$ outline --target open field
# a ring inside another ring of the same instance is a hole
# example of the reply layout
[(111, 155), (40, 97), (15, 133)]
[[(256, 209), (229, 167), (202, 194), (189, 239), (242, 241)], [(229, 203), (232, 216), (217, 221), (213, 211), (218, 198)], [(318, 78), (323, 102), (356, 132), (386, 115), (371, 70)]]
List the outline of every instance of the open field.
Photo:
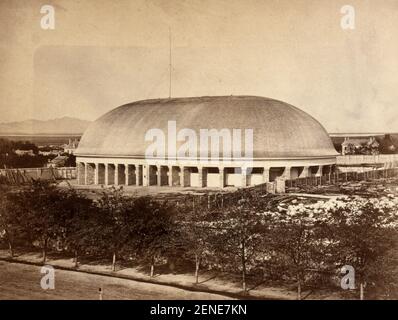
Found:
[(43, 275), (40, 272), (40, 267), (36, 266), (0, 261), (0, 300), (19, 299), (44, 299), (51, 300), (56, 299), (99, 300), (99, 295), (98, 291), (99, 287), (103, 287), (103, 299), (107, 300), (120, 299), (118, 300), (131, 299), (137, 300), (146, 299), (156, 300), (171, 299), (227, 299), (224, 296), (206, 293), (192, 292), (170, 287), (145, 283), (129, 280), (70, 271), (59, 270), (55, 270), (55, 290), (43, 290), (40, 285), (40, 281)]
[(68, 143), (69, 139), (74, 139), (79, 138), (82, 136), (80, 135), (72, 135), (74, 134), (68, 135), (6, 135), (8, 134), (1, 135), (0, 133), (0, 138), (6, 139), (14, 141), (28, 141), (37, 145), (37, 146), (44, 145), (60, 145)]

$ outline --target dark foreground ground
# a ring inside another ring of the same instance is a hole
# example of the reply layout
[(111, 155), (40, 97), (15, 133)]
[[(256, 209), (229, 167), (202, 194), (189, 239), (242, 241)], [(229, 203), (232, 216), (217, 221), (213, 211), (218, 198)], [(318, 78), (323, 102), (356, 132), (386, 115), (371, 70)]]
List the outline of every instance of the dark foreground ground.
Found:
[(42, 299), (49, 300), (56, 299), (99, 300), (98, 288), (103, 287), (103, 300), (122, 299), (130, 299), (134, 300), (149, 299), (159, 300), (164, 299), (226, 299), (226, 297), (219, 295), (204, 293), (192, 292), (160, 285), (144, 283), (128, 280), (109, 277), (69, 271), (55, 270), (55, 290), (43, 290), (40, 285), (40, 280), (45, 275), (40, 273), (40, 267), (29, 265), (0, 261), (0, 300), (35, 299)]

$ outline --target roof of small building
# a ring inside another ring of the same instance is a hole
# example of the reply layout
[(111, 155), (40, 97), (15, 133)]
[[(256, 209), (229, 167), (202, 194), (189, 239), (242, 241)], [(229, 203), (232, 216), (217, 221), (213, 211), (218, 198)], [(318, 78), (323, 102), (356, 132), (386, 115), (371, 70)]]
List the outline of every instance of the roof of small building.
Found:
[(351, 138), (346, 140), (341, 144), (344, 146), (350, 145), (354, 145), (358, 146), (363, 144), (370, 145), (378, 146), (379, 144), (377, 141), (377, 140), (369, 138)]
[[(76, 154), (81, 155), (112, 156), (127, 156), (144, 157), (146, 148), (153, 142), (145, 140), (145, 134), (151, 129), (157, 128), (163, 130), (167, 138), (168, 121), (176, 121), (177, 131), (184, 128), (193, 129), (199, 138), (199, 129), (242, 129), (242, 141), (244, 141), (244, 129), (253, 129), (253, 158), (275, 158), (300, 157), (333, 156), (337, 155), (329, 135), (320, 123), (304, 111), (284, 102), (268, 98), (253, 96), (216, 96), (214, 97), (200, 97), (161, 99), (143, 100), (124, 105), (114, 109), (102, 116), (90, 125), (81, 138)], [(178, 141), (177, 148), (184, 143)]]

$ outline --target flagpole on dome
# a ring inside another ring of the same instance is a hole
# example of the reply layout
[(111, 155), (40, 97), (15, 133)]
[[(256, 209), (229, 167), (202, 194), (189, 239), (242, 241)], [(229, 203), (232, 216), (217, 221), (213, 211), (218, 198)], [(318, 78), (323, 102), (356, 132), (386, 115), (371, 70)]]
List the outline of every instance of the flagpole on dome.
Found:
[(171, 29), (169, 26), (169, 99), (171, 98), (172, 82), (172, 42), (171, 33)]

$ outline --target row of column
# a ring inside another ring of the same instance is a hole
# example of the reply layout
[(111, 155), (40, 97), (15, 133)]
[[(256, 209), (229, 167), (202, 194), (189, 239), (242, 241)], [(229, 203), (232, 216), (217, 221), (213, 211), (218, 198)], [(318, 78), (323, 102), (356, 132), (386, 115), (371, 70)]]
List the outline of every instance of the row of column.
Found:
[(224, 187), (227, 183), (232, 181), (232, 185), (239, 186), (244, 186), (251, 185), (273, 181), (278, 177), (285, 179), (290, 179), (314, 176), (321, 176), (330, 172), (333, 170), (332, 166), (276, 167), (271, 167), (252, 168), (246, 171), (239, 168), (192, 167), (182, 166), (170, 166), (138, 164), (86, 163), (80, 162), (77, 164), (78, 170), (78, 184), (83, 185), (107, 185), (168, 186)]
[(100, 185), (135, 185), (140, 186), (159, 185), (184, 185), (184, 167), (168, 166), (140, 165), (99, 163), (83, 163), (81, 162), (77, 164), (78, 176), (78, 184), (82, 184), (89, 185), (93, 184)]

